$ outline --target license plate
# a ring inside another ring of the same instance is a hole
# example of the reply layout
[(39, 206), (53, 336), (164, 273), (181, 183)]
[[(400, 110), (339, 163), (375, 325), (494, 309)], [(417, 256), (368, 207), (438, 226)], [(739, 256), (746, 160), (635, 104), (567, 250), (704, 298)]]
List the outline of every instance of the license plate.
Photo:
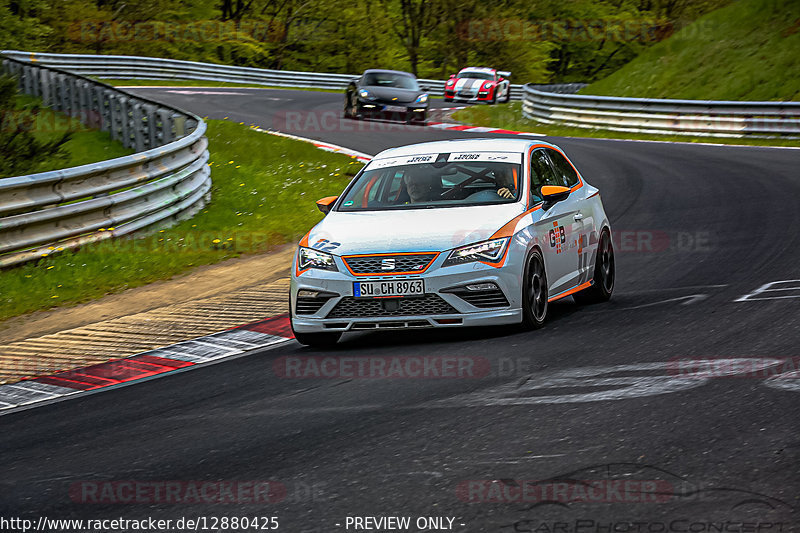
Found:
[(384, 111), (389, 112), (406, 112), (406, 107), (402, 106), (394, 106), (388, 105), (384, 107)]
[(420, 279), (415, 280), (354, 282), (353, 291), (354, 296), (360, 298), (365, 298), (395, 296), (401, 296), (424, 295), (424, 281)]

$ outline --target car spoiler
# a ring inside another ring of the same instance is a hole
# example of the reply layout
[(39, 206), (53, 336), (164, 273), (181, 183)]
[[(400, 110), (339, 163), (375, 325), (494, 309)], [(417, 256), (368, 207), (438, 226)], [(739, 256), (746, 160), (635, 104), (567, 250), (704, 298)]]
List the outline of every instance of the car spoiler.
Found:
[(497, 71), (498, 76), (508, 79), (511, 77), (511, 72), (509, 71)]

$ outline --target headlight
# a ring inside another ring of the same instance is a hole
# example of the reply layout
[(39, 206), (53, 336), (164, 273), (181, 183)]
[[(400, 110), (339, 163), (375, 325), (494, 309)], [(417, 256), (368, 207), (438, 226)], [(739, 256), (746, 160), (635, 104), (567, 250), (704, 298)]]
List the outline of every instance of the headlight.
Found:
[(300, 247), (298, 257), (298, 270), (304, 270), (310, 268), (333, 271), (338, 271), (334, 261), (333, 255), (310, 248)]
[(449, 266), (478, 261), (496, 262), (502, 257), (509, 239), (506, 237), (482, 242), (458, 248), (452, 251), (449, 256), (443, 264), (443, 266)]
[(376, 98), (367, 90), (365, 89), (360, 89), (359, 92), (359, 96), (366, 99), (373, 100)]
[(428, 95), (426, 94), (422, 94), (418, 96), (415, 102), (416, 103), (424, 103), (428, 101)]

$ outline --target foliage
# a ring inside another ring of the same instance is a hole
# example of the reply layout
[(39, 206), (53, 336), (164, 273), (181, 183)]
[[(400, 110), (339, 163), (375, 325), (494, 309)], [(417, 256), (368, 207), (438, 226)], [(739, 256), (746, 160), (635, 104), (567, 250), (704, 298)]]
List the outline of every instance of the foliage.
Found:
[[(467, 65), (485, 65), (513, 71), (515, 80), (526, 82), (590, 80), (604, 76), (632, 58), (671, 29), (731, 0), (497, 0), (489, 3), (483, 0), (162, 0), (158, 2), (131, 2), (127, 0), (15, 0), (0, 8), (0, 44), (7, 49), (141, 55), (280, 69), (357, 73), (370, 66), (414, 71), (421, 77), (442, 78)], [(523, 34), (514, 28), (543, 28)], [(620, 31), (631, 26), (641, 31)]]
[(40, 134), (41, 125), (49, 121), (42, 119), (43, 115), (52, 116), (49, 111), (42, 111), (36, 103), (25, 105), (17, 96), (16, 80), (7, 76), (1, 76), (0, 84), (0, 178), (21, 175), (40, 170), (46, 164), (67, 162), (67, 154), (60, 149), (70, 138), (71, 134), (69, 130), (56, 131), (50, 130), (44, 134)]
[(634, 60), (607, 78), (593, 84), (583, 90), (585, 94), (643, 97), (732, 100), (800, 100), (800, 4), (795, 0), (742, 0), (704, 16), (666, 40), (651, 47)]

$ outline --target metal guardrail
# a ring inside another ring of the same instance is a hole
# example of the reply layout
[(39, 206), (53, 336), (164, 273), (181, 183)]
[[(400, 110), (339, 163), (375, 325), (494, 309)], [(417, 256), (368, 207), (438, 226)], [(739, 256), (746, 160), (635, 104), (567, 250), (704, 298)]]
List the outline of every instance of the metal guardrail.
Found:
[[(33, 53), (17, 51), (4, 51), (5, 56), (66, 70), (88, 76), (110, 79), (196, 80), (251, 84), (281, 87), (316, 88), (338, 90), (344, 90), (350, 81), (359, 76), (352, 74), (319, 73), (263, 69), (179, 60), (134, 56), (64, 54)], [(443, 95), (445, 80), (419, 79), (419, 83), (435, 95)], [(522, 99), (523, 86), (511, 84), (511, 99)]]
[(523, 115), (544, 123), (642, 133), (671, 134), (726, 137), (758, 136), (763, 137), (800, 135), (800, 102), (699, 101), (693, 100), (629, 98), (572, 94), (558, 94), (544, 86), (524, 85)]
[(162, 227), (194, 215), (210, 198), (211, 182), (204, 122), (198, 116), (129, 93), (70, 72), (29, 62), (32, 55), (13, 52), (2, 59), (3, 71), (17, 77), (21, 92), (42, 98), (44, 104), (92, 127), (98, 127), (138, 153), (101, 162), (60, 170), (0, 179), (0, 267), (10, 266), (90, 243), (121, 236), (156, 225)]

